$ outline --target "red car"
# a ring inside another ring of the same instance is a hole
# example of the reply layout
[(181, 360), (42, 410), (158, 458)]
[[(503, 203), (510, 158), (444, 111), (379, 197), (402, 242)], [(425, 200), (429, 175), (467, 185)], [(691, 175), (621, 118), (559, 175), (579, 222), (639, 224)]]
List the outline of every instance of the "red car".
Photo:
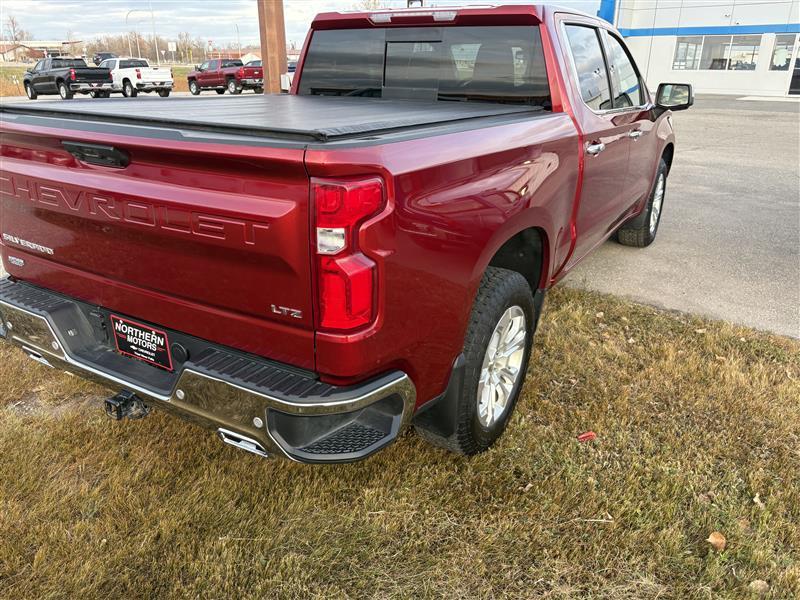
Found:
[(214, 59), (205, 62), (187, 75), (189, 90), (194, 95), (199, 95), (204, 89), (213, 89), (219, 94), (224, 94), (226, 90), (233, 95), (239, 94), (246, 89), (251, 89), (258, 94), (263, 93), (263, 70), (261, 66), (245, 66), (240, 59)]
[(122, 389), (105, 406), (113, 418), (145, 416), (154, 406), (215, 430), (224, 442), (259, 455), (273, 454), (304, 462), (343, 462), (362, 459), (389, 445), (410, 422), (428, 441), (468, 455), (487, 449), (503, 433), (520, 393), (546, 291), (611, 235), (627, 246), (647, 246), (657, 235), (675, 149), (671, 112), (693, 104), (690, 85), (661, 84), (654, 100), (619, 33), (598, 18), (555, 7), (508, 6), (320, 14), (314, 21), (290, 93), (235, 100), (172, 99), (154, 113), (147, 106), (111, 103), (4, 105), (0, 108), (2, 258), (10, 277), (0, 284), (0, 334), (35, 360)]

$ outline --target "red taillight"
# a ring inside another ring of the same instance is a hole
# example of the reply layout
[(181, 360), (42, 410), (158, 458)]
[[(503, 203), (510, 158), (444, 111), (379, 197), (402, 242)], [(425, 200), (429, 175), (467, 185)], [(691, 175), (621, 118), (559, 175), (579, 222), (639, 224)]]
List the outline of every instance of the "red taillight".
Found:
[(71, 81), (75, 81), (76, 79), (76, 72), (74, 68), (70, 68), (69, 75), (69, 77)]
[(316, 224), (316, 251), (318, 263), (319, 327), (328, 330), (350, 330), (369, 324), (376, 317), (377, 264), (360, 251), (358, 239), (358, 233), (361, 225), (380, 210), (384, 203), (383, 181), (373, 178), (355, 181), (312, 180), (312, 198), (315, 206)]
[(141, 80), (142, 78), (141, 70), (138, 68), (135, 69), (137, 79)]
[(241, 67), (238, 69), (237, 76), (240, 79), (244, 78), (244, 67)]

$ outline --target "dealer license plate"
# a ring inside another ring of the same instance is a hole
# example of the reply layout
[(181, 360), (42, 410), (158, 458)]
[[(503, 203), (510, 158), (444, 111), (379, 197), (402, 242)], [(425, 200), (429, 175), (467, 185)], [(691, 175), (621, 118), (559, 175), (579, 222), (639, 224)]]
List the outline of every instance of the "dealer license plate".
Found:
[(140, 360), (169, 371), (173, 370), (169, 341), (166, 333), (158, 329), (111, 314), (112, 330), (117, 350), (120, 354)]

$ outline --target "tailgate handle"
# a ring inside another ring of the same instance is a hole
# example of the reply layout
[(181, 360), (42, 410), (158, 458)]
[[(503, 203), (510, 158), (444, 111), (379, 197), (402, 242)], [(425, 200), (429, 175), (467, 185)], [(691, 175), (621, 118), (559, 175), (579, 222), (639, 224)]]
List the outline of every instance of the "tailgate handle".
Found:
[(62, 146), (77, 159), (83, 162), (96, 165), (120, 168), (124, 168), (131, 162), (128, 153), (122, 150), (109, 146), (100, 145), (85, 143), (62, 141)]

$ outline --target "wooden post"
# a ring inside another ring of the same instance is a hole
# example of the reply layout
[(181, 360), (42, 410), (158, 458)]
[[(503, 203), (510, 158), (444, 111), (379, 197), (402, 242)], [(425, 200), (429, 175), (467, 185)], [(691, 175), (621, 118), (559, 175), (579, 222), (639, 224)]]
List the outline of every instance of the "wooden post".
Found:
[(262, 60), (264, 72), (264, 87), (265, 93), (281, 93), (280, 76), (287, 72), (285, 29), (283, 0), (257, 0), (259, 18)]

